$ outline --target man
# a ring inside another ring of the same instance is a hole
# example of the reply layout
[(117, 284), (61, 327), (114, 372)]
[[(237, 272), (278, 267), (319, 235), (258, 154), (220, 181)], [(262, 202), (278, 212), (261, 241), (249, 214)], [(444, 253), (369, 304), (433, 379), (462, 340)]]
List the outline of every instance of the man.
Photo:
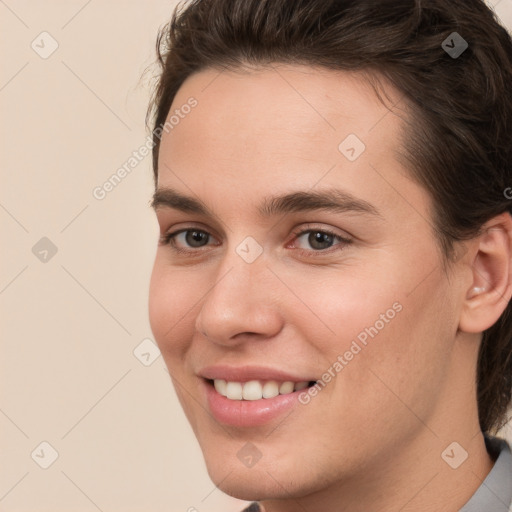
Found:
[(221, 490), (240, 499), (256, 501), (249, 509), (268, 512), (309, 511), (508, 511), (512, 501), (512, 458), (509, 445), (494, 435), (506, 421), (512, 390), (512, 220), (507, 188), (512, 182), (512, 98), (512, 41), (483, 2), (475, 0), (433, 1), (424, 6), (418, 1), (212, 0), (190, 2), (161, 33), (162, 70), (154, 101), (154, 205), (161, 233), (150, 286), (149, 307), (151, 326), (185, 412), (202, 449), (210, 477)]

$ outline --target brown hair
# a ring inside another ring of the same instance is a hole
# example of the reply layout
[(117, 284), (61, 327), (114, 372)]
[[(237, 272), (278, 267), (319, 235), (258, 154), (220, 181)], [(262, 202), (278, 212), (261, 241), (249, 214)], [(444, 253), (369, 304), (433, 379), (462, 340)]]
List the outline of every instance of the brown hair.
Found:
[[(242, 69), (250, 65), (263, 66), (274, 63), (301, 64), (333, 70), (362, 71), (372, 84), (382, 76), (397, 88), (411, 109), (403, 154), (413, 178), (428, 191), (433, 199), (433, 227), (445, 263), (453, 258), (454, 242), (462, 242), (479, 234), (482, 225), (493, 217), (512, 208), (504, 192), (512, 183), (512, 39), (482, 0), (330, 0), (193, 0), (183, 7), (178, 5), (169, 22), (160, 30), (156, 45), (160, 72), (146, 120), (153, 114), (153, 173), (157, 185), (160, 136), (174, 97), (187, 77), (206, 68)], [(493, 433), (506, 423), (512, 392), (512, 318), (510, 302), (501, 318), (483, 334), (477, 369), (477, 395), (480, 425), (483, 432)], [(453, 47), (452, 32), (457, 32), (469, 45), (460, 56), (451, 57), (443, 47), (445, 39)]]

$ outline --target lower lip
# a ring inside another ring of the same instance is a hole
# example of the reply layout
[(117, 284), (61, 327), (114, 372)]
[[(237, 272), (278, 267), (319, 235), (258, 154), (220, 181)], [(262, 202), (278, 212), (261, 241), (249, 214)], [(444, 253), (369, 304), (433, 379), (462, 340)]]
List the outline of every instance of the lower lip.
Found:
[(298, 405), (299, 394), (307, 390), (299, 390), (288, 394), (280, 395), (270, 399), (250, 400), (232, 400), (221, 395), (215, 390), (214, 386), (205, 380), (203, 380), (206, 392), (208, 405), (212, 414), (218, 422), (226, 425), (238, 427), (248, 427), (264, 425), (279, 417), (294, 407)]

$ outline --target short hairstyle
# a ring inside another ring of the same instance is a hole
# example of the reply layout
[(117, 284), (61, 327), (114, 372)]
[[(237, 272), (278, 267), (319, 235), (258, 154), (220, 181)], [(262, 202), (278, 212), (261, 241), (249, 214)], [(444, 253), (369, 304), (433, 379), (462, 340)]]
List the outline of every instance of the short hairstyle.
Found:
[[(433, 206), (433, 232), (445, 265), (455, 260), (455, 243), (470, 239), (481, 233), (482, 225), (495, 216), (512, 209), (506, 191), (512, 184), (512, 43), (510, 35), (482, 0), (318, 0), (192, 0), (183, 6), (178, 4), (169, 22), (160, 29), (156, 44), (159, 73), (145, 120), (152, 131), (154, 180), (157, 185), (160, 137), (174, 97), (185, 80), (194, 73), (207, 69), (243, 70), (252, 66), (268, 66), (274, 63), (305, 65), (337, 71), (359, 71), (369, 82), (382, 102), (377, 86), (383, 77), (400, 92), (409, 112), (404, 120), (407, 126), (399, 157), (403, 158), (413, 179), (429, 193)], [(478, 360), (476, 387), (480, 426), (483, 432), (495, 433), (506, 423), (512, 392), (512, 318), (510, 302), (499, 320), (483, 333)], [(465, 39), (469, 47), (459, 55), (449, 55), (445, 46), (454, 46), (453, 37)]]

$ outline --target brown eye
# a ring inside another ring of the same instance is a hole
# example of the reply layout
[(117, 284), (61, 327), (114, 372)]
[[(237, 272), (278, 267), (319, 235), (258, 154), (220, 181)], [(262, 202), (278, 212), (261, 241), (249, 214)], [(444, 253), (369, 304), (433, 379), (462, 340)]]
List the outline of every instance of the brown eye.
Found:
[[(196, 229), (184, 229), (166, 234), (160, 238), (160, 245), (168, 245), (178, 252), (187, 252), (191, 249), (198, 248), (206, 246), (211, 235), (205, 231)], [(179, 240), (180, 244), (177, 244), (177, 240)]]
[(203, 242), (208, 241), (208, 236), (209, 236), (206, 232), (197, 230), (188, 230), (181, 233), (185, 233), (185, 239), (186, 243), (193, 247), (199, 247), (203, 245)]
[(334, 240), (334, 236), (328, 233), (320, 231), (310, 231), (307, 240), (313, 249), (318, 250), (326, 249), (330, 247)]
[[(341, 236), (329, 230), (316, 228), (317, 229), (305, 229), (294, 235), (297, 240), (304, 237), (304, 245), (308, 247), (298, 247), (298, 250), (302, 253), (307, 255), (309, 254), (321, 256), (321, 255), (330, 253), (337, 250), (341, 250), (348, 244), (352, 243), (352, 240)], [(339, 243), (335, 244), (334, 243), (337, 239)]]

